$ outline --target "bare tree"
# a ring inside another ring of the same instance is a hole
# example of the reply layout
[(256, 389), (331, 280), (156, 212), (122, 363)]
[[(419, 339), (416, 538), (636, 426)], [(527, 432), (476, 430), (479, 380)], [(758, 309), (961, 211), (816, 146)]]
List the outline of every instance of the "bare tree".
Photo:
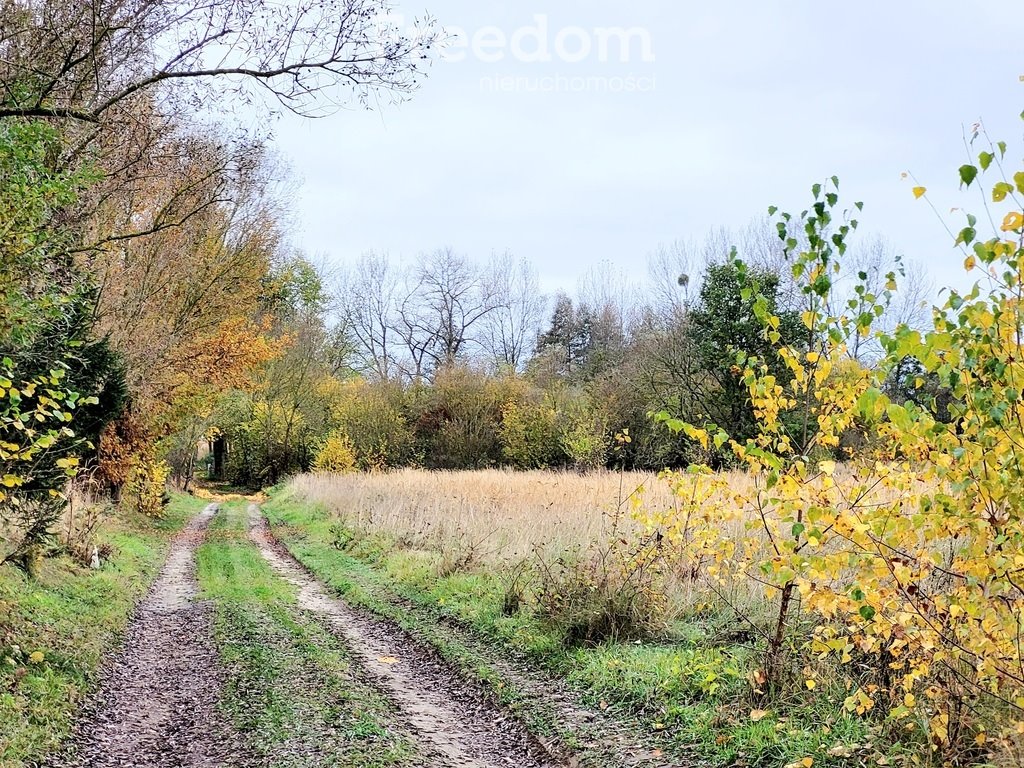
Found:
[(123, 101), (154, 88), (189, 89), (215, 81), (242, 98), (251, 98), (258, 89), (292, 112), (313, 116), (354, 96), (364, 102), (370, 94), (383, 91), (400, 96), (416, 88), (422, 66), (436, 37), (431, 20), (426, 20), (417, 34), (407, 35), (384, 21), (391, 5), (385, 0), (297, 0), (273, 4), (259, 0), (210, 0), (200, 3), (183, 3), (166, 0), (10, 0), (0, 9), (0, 117), (53, 117), (98, 124)]
[(363, 371), (383, 381), (389, 380), (396, 374), (395, 346), (400, 340), (398, 309), (396, 305), (396, 287), (399, 275), (386, 254), (370, 252), (363, 255), (357, 262), (345, 286), (344, 311), (351, 332), (357, 344), (357, 351)]
[(625, 271), (609, 262), (605, 261), (593, 267), (582, 276), (578, 284), (578, 296), (580, 304), (587, 308), (594, 316), (603, 316), (606, 321), (619, 325), (618, 330), (622, 333), (627, 333), (642, 313), (639, 309), (640, 288)]
[(667, 245), (662, 245), (648, 258), (648, 274), (649, 292), (654, 316), (668, 320), (682, 317), (689, 304), (692, 286), (699, 280), (699, 275), (694, 274), (700, 263), (700, 258), (693, 243), (681, 240), (677, 240)]
[(920, 262), (903, 260), (904, 274), (897, 278), (897, 289), (892, 302), (884, 318), (884, 330), (890, 330), (899, 325), (905, 325), (918, 330), (927, 329), (932, 318), (931, 312), (936, 298), (936, 287)]
[(509, 251), (493, 257), (488, 269), (487, 282), (494, 296), (494, 309), (484, 317), (481, 340), (490, 358), (498, 367), (518, 371), (522, 369), (528, 356), (536, 346), (537, 340), (547, 307), (547, 298), (540, 292), (537, 269), (525, 258), (516, 260)]
[(398, 303), (398, 320), (396, 327), (404, 343), (408, 357), (405, 374), (416, 381), (429, 373), (448, 367), (466, 356), (473, 346), (480, 346), (480, 340), (475, 334), (484, 319), (499, 306), (497, 293), (484, 271), (464, 256), (457, 254), (450, 248), (443, 248), (420, 257), (407, 274), (404, 296)]

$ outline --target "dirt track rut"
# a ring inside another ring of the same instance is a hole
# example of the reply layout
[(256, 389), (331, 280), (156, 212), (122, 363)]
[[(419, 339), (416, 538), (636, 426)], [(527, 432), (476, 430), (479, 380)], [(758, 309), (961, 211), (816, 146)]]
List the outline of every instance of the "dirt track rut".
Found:
[(161, 573), (128, 628), (121, 648), (106, 666), (102, 685), (87, 703), (66, 750), (42, 764), (54, 768), (212, 768), (216, 766), (247, 767), (255, 764), (241, 739), (217, 707), (223, 687), (223, 675), (212, 639), (212, 615), (210, 606), (197, 601), (198, 589), (195, 573), (195, 553), (218, 506), (211, 503), (176, 537)]
[(323, 618), (346, 642), (352, 655), (375, 683), (395, 705), (406, 722), (430, 766), (450, 768), (493, 768), (509, 766), (520, 768), (555, 768), (558, 764), (545, 753), (516, 719), (484, 700), (475, 687), (394, 627), (353, 610), (341, 600), (331, 596), (323, 586), (305, 571), (273, 537), (258, 507), (249, 507), (250, 535), (275, 572), (299, 589), (299, 603), (302, 608)]

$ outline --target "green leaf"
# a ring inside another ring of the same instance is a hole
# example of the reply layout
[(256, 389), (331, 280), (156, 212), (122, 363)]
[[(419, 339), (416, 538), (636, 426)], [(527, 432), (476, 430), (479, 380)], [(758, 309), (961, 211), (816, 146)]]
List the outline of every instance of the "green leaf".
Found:
[(871, 621), (874, 617), (876, 613), (875, 609), (868, 605), (860, 607), (859, 612), (860, 616), (866, 621)]
[(687, 426), (685, 422), (679, 419), (671, 418), (664, 422), (666, 426), (672, 433), (677, 434), (683, 431), (686, 426)]
[(795, 523), (792, 527), (791, 531), (794, 538), (798, 538), (805, 530), (805, 525), (802, 523)]
[(962, 243), (968, 245), (972, 243), (976, 239), (977, 233), (973, 227), (966, 227), (959, 234), (956, 242), (958, 244)]
[(994, 202), (1003, 202), (1009, 194), (1010, 194), (1014, 191), (1014, 187), (1010, 184), (1006, 182), (999, 182), (993, 187), (992, 198)]
[(1014, 181), (1016, 185), (1017, 189), (1020, 193), (1024, 194), (1024, 171), (1019, 171), (1014, 176)]
[(959, 173), (962, 185), (969, 187), (977, 177), (978, 173), (978, 169), (975, 165), (965, 164), (959, 169)]
[(989, 152), (982, 152), (979, 156), (979, 163), (983, 171), (989, 168), (994, 159), (994, 155)]

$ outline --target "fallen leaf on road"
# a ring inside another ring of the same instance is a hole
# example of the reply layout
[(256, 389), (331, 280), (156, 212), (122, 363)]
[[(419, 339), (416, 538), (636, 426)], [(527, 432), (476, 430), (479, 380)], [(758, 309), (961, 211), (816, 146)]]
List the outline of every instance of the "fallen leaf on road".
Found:
[(383, 656), (376, 659), (381, 663), (391, 665), (399, 663), (399, 659), (392, 656)]

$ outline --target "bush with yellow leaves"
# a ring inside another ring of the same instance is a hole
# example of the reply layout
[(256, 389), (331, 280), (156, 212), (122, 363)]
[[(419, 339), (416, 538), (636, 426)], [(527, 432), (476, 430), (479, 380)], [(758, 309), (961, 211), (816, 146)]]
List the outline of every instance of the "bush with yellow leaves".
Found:
[(164, 509), (169, 500), (166, 487), (170, 472), (170, 469), (166, 462), (147, 456), (139, 456), (132, 463), (124, 488), (122, 502), (138, 513), (154, 518), (162, 517)]
[[(703, 444), (729, 448), (753, 481), (733, 488), (704, 467), (666, 474), (680, 502), (668, 514), (648, 510), (638, 516), (648, 531), (658, 530), (689, 560), (705, 564), (705, 578), (719, 591), (743, 580), (763, 585), (774, 617), (761, 628), (764, 654), (757, 676), (762, 695), (778, 694), (795, 684), (813, 690), (822, 662), (843, 668), (849, 689), (844, 708), (867, 717), (880, 716), (902, 738), (918, 733), (936, 761), (951, 764), (997, 752), (1019, 755), (1024, 711), (1024, 399), (1024, 174), (1002, 171), (1005, 144), (995, 144), (959, 172), (966, 187), (987, 171), (1000, 173), (990, 198), (1011, 208), (994, 237), (979, 241), (973, 215), (958, 237), (968, 271), (984, 269), (988, 290), (950, 291), (927, 333), (904, 327), (880, 338), (887, 357), (874, 371), (849, 362), (847, 341), (868, 333), (896, 286), (895, 273), (877, 296), (865, 285), (837, 312), (833, 284), (856, 220), (837, 215), (837, 180), (830, 187), (814, 186), (814, 205), (798, 219), (782, 213), (779, 226), (802, 302), (806, 341), (800, 345), (780, 344), (778, 322), (751, 286), (746, 293), (793, 378), (781, 384), (762, 361), (737, 351), (737, 365), (755, 412), (758, 434), (742, 443), (732, 440), (725, 425), (685, 423), (662, 415), (669, 428)], [(884, 388), (886, 372), (910, 357), (920, 363), (919, 389), (932, 379), (951, 394), (950, 419), (938, 419), (936, 404), (892, 401)], [(872, 436), (840, 467), (834, 459), (845, 433), (855, 428)], [(797, 617), (812, 629), (804, 641), (791, 631)]]
[(357, 466), (356, 454), (351, 442), (345, 435), (336, 432), (327, 437), (318, 450), (313, 462), (313, 471), (324, 473), (336, 473), (351, 472), (355, 470)]

